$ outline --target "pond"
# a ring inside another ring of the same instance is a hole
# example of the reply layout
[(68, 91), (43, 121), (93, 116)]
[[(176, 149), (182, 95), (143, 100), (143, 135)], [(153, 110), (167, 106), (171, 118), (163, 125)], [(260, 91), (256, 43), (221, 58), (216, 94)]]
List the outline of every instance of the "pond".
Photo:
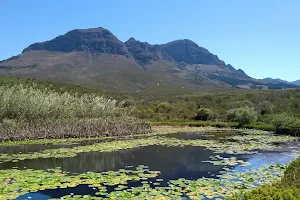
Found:
[(281, 177), (286, 166), (299, 155), (300, 143), (297, 138), (286, 136), (278, 136), (259, 131), (243, 131), (235, 132), (185, 133), (166, 134), (140, 138), (133, 138), (125, 140), (91, 140), (79, 142), (6, 146), (0, 146), (0, 178), (3, 182), (0, 187), (0, 199), (50, 199), (54, 198), (97, 199), (107, 198), (118, 199), (156, 199), (160, 197), (168, 199), (223, 199), (235, 192), (243, 190), (248, 190), (256, 186), (273, 182)]

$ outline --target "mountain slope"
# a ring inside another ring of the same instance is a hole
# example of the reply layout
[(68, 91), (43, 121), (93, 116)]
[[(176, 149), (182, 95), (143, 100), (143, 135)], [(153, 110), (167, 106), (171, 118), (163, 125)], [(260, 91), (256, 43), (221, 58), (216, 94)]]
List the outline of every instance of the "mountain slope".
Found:
[(300, 86), (300, 80), (299, 80), (292, 82), (292, 84), (294, 84)]
[[(199, 47), (195, 42), (186, 39), (173, 41), (166, 44), (156, 45), (152, 45), (146, 42), (141, 42), (132, 38), (123, 43), (109, 31), (100, 27), (101, 28), (83, 29), (77, 29), (45, 42), (35, 43), (24, 49), (22, 54), (0, 62), (0, 75), (37, 78), (64, 83), (77, 84), (89, 87), (116, 92), (124, 92), (128, 93), (133, 92), (166, 93), (166, 91), (174, 91), (174, 93), (202, 91), (215, 89), (216, 90), (230, 89), (231, 87), (252, 88), (263, 88), (274, 83), (253, 79), (240, 69), (236, 69), (223, 61), (203, 47)], [(280, 84), (274, 88), (276, 89), (286, 88)]]

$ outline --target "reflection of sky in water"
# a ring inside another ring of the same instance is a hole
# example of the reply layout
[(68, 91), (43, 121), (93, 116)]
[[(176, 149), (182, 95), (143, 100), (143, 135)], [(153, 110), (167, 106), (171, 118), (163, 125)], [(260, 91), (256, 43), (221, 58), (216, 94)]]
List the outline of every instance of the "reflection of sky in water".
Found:
[(26, 200), (30, 199), (35, 200), (47, 200), (51, 198), (51, 196), (49, 196), (39, 193), (30, 193), (23, 195), (15, 199), (18, 200)]
[(261, 152), (263, 153), (259, 153), (251, 155), (247, 155), (243, 157), (248, 162), (252, 164), (248, 166), (238, 166), (234, 167), (234, 170), (241, 171), (245, 169), (249, 169), (253, 167), (255, 167), (259, 168), (269, 164), (273, 164), (288, 165), (291, 161), (295, 159), (295, 155), (293, 153), (287, 152), (281, 152), (283, 153), (277, 152)]

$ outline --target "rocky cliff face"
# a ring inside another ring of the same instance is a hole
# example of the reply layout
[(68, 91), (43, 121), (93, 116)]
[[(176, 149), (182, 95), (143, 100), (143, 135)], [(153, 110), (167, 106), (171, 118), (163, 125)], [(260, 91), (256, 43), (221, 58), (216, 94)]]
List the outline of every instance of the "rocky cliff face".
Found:
[(82, 51), (105, 53), (113, 54), (117, 54), (121, 55), (130, 56), (130, 55), (125, 45), (115, 36), (109, 31), (105, 29), (100, 27), (101, 28), (85, 29), (79, 29), (73, 30), (69, 32), (64, 35), (59, 36), (49, 41), (39, 43), (35, 43), (24, 49), (23, 52), (42, 50), (63, 52)]
[[(227, 65), (215, 55), (211, 53), (206, 49), (198, 46), (195, 42), (186, 39), (182, 40), (179, 40), (160, 45), (152, 45), (146, 42), (140, 42), (131, 37), (127, 42), (123, 43), (107, 29), (101, 28), (83, 29), (77, 29), (69, 32), (64, 35), (59, 36), (49, 41), (39, 43), (35, 43), (24, 49), (23, 52), (43, 50), (52, 51), (65, 52), (80, 51), (114, 54), (123, 55), (134, 58), (138, 63), (143, 65), (151, 61), (163, 60), (167, 60), (179, 63), (194, 64), (213, 64), (223, 66)], [(229, 69), (234, 70), (234, 67)]]
[(224, 65), (226, 64), (222, 61), (215, 55), (209, 52), (207, 49), (200, 47), (194, 42), (190, 40), (185, 39), (183, 40), (179, 40), (167, 43), (168, 44), (161, 45), (163, 51), (173, 58), (176, 62), (183, 62), (189, 64), (209, 64)]
[(160, 59), (162, 59), (161, 54), (161, 47), (160, 49), (159, 45), (152, 45), (146, 42), (142, 42), (138, 41), (133, 38), (130, 38), (129, 40), (125, 42), (125, 44), (127, 48), (130, 53), (139, 64), (143, 65), (148, 63), (151, 61), (156, 61)]

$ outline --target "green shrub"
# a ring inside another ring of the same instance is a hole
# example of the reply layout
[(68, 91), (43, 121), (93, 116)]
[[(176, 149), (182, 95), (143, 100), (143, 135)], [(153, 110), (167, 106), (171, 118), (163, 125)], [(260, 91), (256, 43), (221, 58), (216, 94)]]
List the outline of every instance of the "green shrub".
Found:
[(273, 104), (268, 101), (264, 101), (258, 104), (258, 108), (259, 112), (261, 115), (272, 114), (274, 113), (275, 107)]
[(245, 100), (241, 101), (237, 101), (236, 104), (237, 108), (248, 107), (252, 107), (253, 105), (254, 104), (250, 101), (248, 100)]
[(244, 193), (236, 193), (231, 197), (230, 197), (226, 199), (233, 200), (299, 200), (300, 198), (300, 158), (299, 158), (295, 160), (287, 167), (287, 168), (284, 174), (284, 176), (281, 182), (271, 185), (267, 185), (254, 188), (252, 191)]
[(287, 167), (287, 168), (284, 174), (284, 178), (282, 180), (282, 184), (286, 185), (287, 186), (291, 186), (298, 187), (300, 190), (300, 158), (299, 158), (295, 160)]
[(242, 200), (299, 200), (300, 198), (300, 188), (294, 187), (285, 187), (278, 185), (274, 185), (276, 186), (265, 186), (254, 188), (251, 192), (243, 194), (244, 195), (236, 195), (232, 198), (229, 199)]
[(227, 113), (228, 120), (233, 122), (237, 122), (241, 125), (250, 124), (255, 123), (257, 120), (258, 119), (256, 111), (255, 112), (254, 108), (246, 107), (241, 107), (243, 108), (238, 108), (230, 110)]
[(167, 112), (171, 111), (172, 107), (172, 105), (170, 103), (166, 102), (160, 102), (162, 103), (158, 104), (157, 108), (157, 112), (161, 113), (162, 112)]
[(271, 120), (276, 129), (276, 132), (280, 134), (285, 134), (300, 135), (300, 119), (290, 114), (286, 113), (281, 113), (283, 114), (274, 115)]
[(195, 118), (196, 120), (200, 120), (205, 121), (213, 119), (214, 115), (213, 117), (213, 113), (210, 109), (206, 108), (200, 108), (199, 110), (198, 108)]

